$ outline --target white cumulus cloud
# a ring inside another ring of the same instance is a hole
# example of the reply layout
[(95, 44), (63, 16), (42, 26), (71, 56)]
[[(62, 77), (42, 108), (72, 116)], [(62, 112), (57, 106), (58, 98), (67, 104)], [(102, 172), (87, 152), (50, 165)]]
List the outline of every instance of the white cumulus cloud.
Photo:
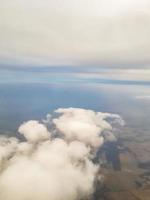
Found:
[[(59, 109), (55, 111), (60, 115), (54, 118), (51, 117), (52, 121), (49, 124), (53, 127), (49, 127), (47, 123), (41, 123), (37, 121), (31, 121), (23, 123), (18, 129), (19, 133), (24, 135), (24, 141), (14, 138), (8, 138), (4, 136), (0, 136), (0, 200), (32, 200), (34, 199), (39, 200), (73, 200), (86, 199), (90, 198), (94, 191), (96, 180), (101, 180), (101, 175), (99, 172), (100, 166), (93, 162), (92, 158), (94, 158), (96, 149), (101, 147), (104, 140), (101, 132), (108, 130), (111, 132), (112, 126), (107, 122), (107, 118), (117, 119), (120, 116), (106, 113), (95, 112), (91, 110), (72, 108), (66, 109)], [(57, 131), (57, 136), (54, 135)]]

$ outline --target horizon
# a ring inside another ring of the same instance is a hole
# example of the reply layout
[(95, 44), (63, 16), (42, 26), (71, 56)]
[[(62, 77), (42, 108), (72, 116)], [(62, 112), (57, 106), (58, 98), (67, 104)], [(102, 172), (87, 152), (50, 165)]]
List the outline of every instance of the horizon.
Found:
[(0, 126), (0, 200), (107, 200), (149, 200), (150, 192), (150, 55), (150, 0), (144, 0), (12, 0), (0, 0)]

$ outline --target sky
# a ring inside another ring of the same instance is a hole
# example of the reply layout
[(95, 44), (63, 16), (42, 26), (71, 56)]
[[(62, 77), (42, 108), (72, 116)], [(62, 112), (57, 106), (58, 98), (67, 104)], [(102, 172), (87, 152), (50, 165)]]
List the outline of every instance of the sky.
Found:
[(137, 69), (150, 69), (150, 60), (149, 56), (150, 48), (150, 0), (54, 0), (47, 0), (43, 1), (39, 0), (0, 0), (0, 11), (1, 15), (0, 20), (0, 66), (27, 66), (25, 67), (34, 66), (93, 66), (104, 67)]
[[(106, 141), (116, 141), (113, 131), (121, 133), (121, 129), (116, 124), (124, 125), (137, 136), (149, 133), (150, 103), (150, 0), (144, 0), (18, 0), (0, 0), (0, 199), (15, 200), (31, 199), (44, 200), (54, 200), (59, 199), (66, 200), (89, 199), (89, 195), (93, 194), (97, 182), (102, 181), (103, 175), (99, 174), (99, 165), (94, 163), (96, 152)], [(52, 114), (47, 115), (47, 119), (41, 120), (50, 110)], [(18, 138), (8, 136), (17, 135)], [(24, 121), (17, 130), (18, 125)]]

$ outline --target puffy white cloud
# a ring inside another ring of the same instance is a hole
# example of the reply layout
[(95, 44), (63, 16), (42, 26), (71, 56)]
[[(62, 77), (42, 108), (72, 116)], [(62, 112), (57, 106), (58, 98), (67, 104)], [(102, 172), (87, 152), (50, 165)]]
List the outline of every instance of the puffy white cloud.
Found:
[(61, 115), (54, 118), (50, 128), (54, 131), (54, 124), (55, 124), (59, 137), (49, 137), (49, 131), (45, 125), (37, 121), (30, 121), (22, 124), (19, 128), (19, 132), (24, 135), (27, 141), (23, 142), (18, 140), (15, 138), (0, 137), (0, 199), (3, 200), (26, 200), (24, 199), (33, 200), (33, 199), (40, 200), (59, 200), (57, 199), (66, 200), (71, 200), (86, 199), (90, 197), (94, 191), (95, 183), (97, 179), (101, 180), (101, 174), (99, 174), (99, 170), (100, 166), (95, 164), (92, 159), (95, 155), (95, 150), (101, 147), (103, 141), (101, 133), (105, 130), (111, 131), (111, 125), (106, 120), (110, 117), (114, 119), (119, 118), (119, 116), (106, 113), (95, 112), (91, 110), (70, 108), (66, 109), (59, 109), (55, 111)]
[(63, 115), (58, 118), (53, 120), (54, 123), (60, 132), (64, 134), (66, 140), (70, 141), (74, 140), (78, 140), (94, 147), (96, 147), (100, 146), (103, 142), (103, 137), (100, 136), (101, 132), (105, 129), (111, 129), (111, 126), (104, 120), (106, 116), (100, 113), (96, 113), (93, 111), (89, 110), (79, 109), (70, 108), (68, 109), (59, 109), (55, 111)]
[(5, 136), (1, 136), (0, 139), (0, 168), (2, 168), (4, 163), (5, 163), (5, 160), (6, 162), (8, 158), (15, 152), (17, 147), (18, 141), (16, 138), (6, 138)]
[(50, 134), (46, 127), (42, 124), (41, 124), (37, 121), (31, 120), (33, 121), (29, 121), (21, 125), (18, 130), (20, 133), (20, 134), (24, 135), (25, 138), (30, 142), (36, 142), (45, 140), (49, 139), (50, 135)]

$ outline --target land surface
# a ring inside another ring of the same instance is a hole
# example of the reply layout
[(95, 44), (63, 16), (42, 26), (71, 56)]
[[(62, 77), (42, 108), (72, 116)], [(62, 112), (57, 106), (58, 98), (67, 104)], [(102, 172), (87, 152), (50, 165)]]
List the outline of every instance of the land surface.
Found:
[(104, 181), (101, 189), (97, 193), (96, 199), (107, 200), (150, 200), (150, 142), (149, 131), (145, 129), (141, 132), (134, 127), (125, 127), (122, 133), (116, 131), (116, 136), (119, 140), (115, 143), (117, 150), (118, 155), (113, 154), (113, 156), (117, 156), (119, 160), (119, 165), (117, 169), (114, 163), (117, 159), (112, 157), (111, 160), (107, 160), (107, 156), (108, 152), (104, 152), (103, 156), (102, 156), (104, 160), (106, 160), (102, 166), (101, 170), (104, 175)]

